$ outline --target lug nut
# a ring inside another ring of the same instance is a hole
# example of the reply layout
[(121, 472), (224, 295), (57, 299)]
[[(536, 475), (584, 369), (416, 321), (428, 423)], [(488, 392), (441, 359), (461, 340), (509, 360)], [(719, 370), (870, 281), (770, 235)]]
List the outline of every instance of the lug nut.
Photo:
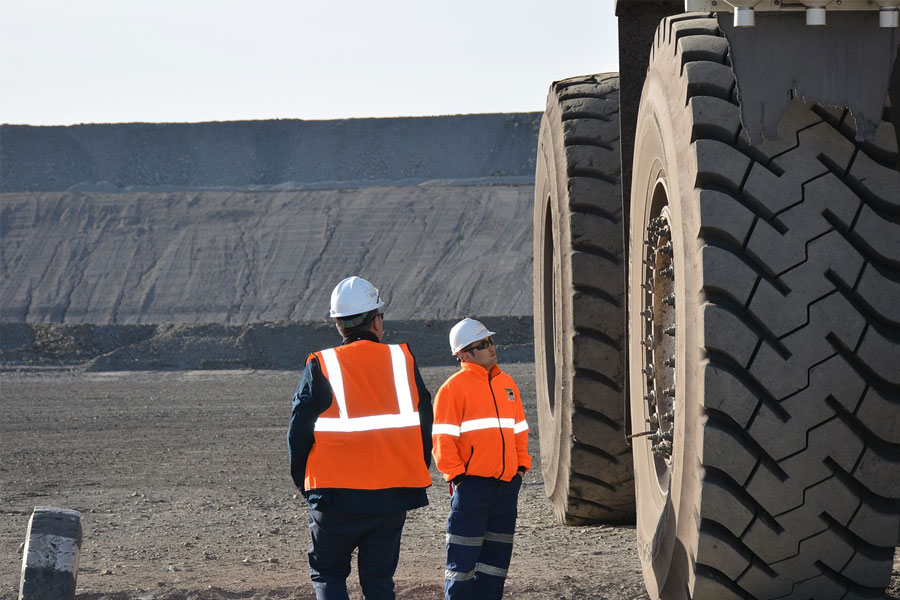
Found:
[(670, 256), (671, 256), (673, 252), (673, 248), (671, 243), (667, 243), (659, 248), (659, 252), (665, 255)]
[(669, 294), (669, 295), (665, 297), (662, 301), (663, 303), (673, 307), (675, 306), (675, 295), (673, 294)]
[(675, 356), (673, 355), (664, 360), (664, 364), (665, 366), (670, 367), (674, 367), (675, 365)]
[(670, 279), (674, 278), (674, 266), (670, 266), (660, 270), (660, 274)]
[(675, 389), (674, 385), (669, 387), (665, 388), (663, 392), (664, 396), (670, 397), (674, 397), (675, 395)]
[(672, 326), (667, 327), (662, 331), (667, 335), (673, 337), (675, 336), (676, 329), (674, 325)]
[(656, 395), (654, 390), (649, 390), (647, 394), (644, 397), (645, 400), (649, 402), (655, 402), (656, 398)]
[(652, 377), (653, 376), (654, 368), (652, 364), (649, 364), (645, 367), (641, 369), (642, 373), (645, 373), (648, 377)]

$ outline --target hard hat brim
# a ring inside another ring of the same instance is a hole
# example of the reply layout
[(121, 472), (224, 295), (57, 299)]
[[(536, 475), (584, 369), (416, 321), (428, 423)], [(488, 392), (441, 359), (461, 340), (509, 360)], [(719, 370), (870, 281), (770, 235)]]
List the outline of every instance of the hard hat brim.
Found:
[(492, 331), (487, 331), (486, 334), (478, 338), (465, 343), (465, 344), (460, 345), (452, 351), (451, 355), (456, 356), (462, 349), (471, 344), (485, 339), (494, 335), (497, 333)]

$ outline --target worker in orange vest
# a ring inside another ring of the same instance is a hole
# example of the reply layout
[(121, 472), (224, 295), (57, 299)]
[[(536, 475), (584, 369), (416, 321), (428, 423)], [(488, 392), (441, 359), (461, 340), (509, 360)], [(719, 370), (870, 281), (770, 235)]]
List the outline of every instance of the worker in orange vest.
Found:
[(288, 438), (292, 480), (308, 502), (312, 544), (308, 553), (312, 583), (318, 600), (348, 599), (346, 580), (350, 573), (352, 552), (358, 548), (358, 574), (364, 597), (368, 600), (395, 599), (393, 577), (399, 560), (400, 542), (407, 511), (427, 505), (426, 488), (430, 486), (432, 402), (407, 344), (381, 344), (384, 333), (383, 302), (376, 288), (363, 278), (349, 277), (339, 283), (332, 292), (330, 313), (343, 340), (342, 345), (310, 354), (293, 399)]
[(450, 347), (461, 368), (441, 386), (435, 397), (433, 435), (436, 466), (451, 485), (451, 506), (447, 524), (446, 542), (445, 599), (501, 599), (511, 557), (519, 491), (524, 474), (530, 469), (531, 460), (527, 452), (528, 428), (518, 387), (512, 378), (498, 367), (493, 335), (481, 322), (468, 318), (456, 324), (450, 332)]

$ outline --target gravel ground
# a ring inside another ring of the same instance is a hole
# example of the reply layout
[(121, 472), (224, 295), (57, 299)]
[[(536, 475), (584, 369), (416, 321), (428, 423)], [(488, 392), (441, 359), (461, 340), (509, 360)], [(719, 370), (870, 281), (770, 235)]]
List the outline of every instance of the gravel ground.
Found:
[[(46, 505), (82, 510), (84, 534), (77, 598), (87, 600), (314, 599), (308, 579), (306, 509), (288, 475), (285, 433), (297, 372), (282, 371), (81, 372), (62, 370), (0, 373), (0, 456), (0, 599), (17, 598), (21, 563), (21, 546), (33, 506)], [(527, 476), (520, 499), (520, 515), (507, 596), (513, 598), (645, 598), (631, 527), (564, 527), (555, 525), (540, 474), (532, 363), (508, 365), (508, 370), (520, 385), (533, 434), (529, 443), (536, 467)], [(399, 599), (441, 598), (445, 520), (449, 506), (448, 489), (434, 469), (429, 507), (410, 512), (404, 534), (400, 566), (396, 578)], [(422, 372), (428, 386), (434, 392), (454, 367), (426, 367)]]
[[(21, 562), (21, 549), (30, 512), (38, 504), (82, 510), (84, 533), (77, 597), (82, 600), (146, 600), (313, 599), (305, 553), (309, 544), (305, 505), (293, 487), (288, 474), (285, 438), (291, 396), (299, 373), (287, 371), (84, 372), (63, 370), (0, 373), (0, 600), (17, 599)], [(534, 398), (533, 363), (518, 363), (507, 368), (520, 385), (532, 431), (530, 445), (536, 466), (526, 479), (520, 499), (516, 543), (506, 595), (510, 598), (608, 599), (615, 600), (645, 598), (631, 527), (563, 527), (555, 524), (541, 480)], [(404, 535), (400, 565), (396, 577), (398, 599), (441, 598), (444, 548), (443, 533), (449, 502), (446, 486), (434, 470), (429, 506), (410, 513)], [(427, 367), (422, 372), (432, 391), (453, 371), (453, 367)], [(900, 598), (900, 575), (896, 568), (888, 598)], [(352, 597), (362, 597), (354, 583)]]

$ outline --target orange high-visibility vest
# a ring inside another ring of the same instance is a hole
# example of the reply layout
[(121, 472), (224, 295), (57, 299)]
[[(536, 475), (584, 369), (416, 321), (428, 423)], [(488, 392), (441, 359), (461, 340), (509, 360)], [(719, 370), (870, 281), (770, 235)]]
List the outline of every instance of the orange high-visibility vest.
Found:
[(314, 432), (315, 441), (308, 459), (305, 480), (305, 489), (339, 488), (350, 489), (422, 488), (431, 485), (431, 478), (425, 462), (418, 408), (419, 399), (414, 373), (414, 361), (406, 344), (388, 345), (362, 339), (346, 345), (317, 352), (308, 357), (307, 362), (315, 356), (334, 393), (331, 406), (317, 417)]

